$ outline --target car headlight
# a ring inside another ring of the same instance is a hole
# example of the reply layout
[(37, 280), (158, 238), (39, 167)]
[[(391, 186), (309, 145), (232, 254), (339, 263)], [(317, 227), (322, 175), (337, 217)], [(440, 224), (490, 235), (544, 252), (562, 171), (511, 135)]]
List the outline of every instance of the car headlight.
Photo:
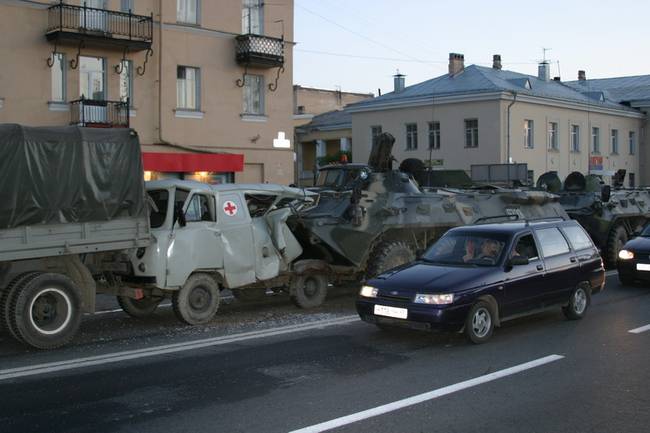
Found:
[(372, 298), (376, 298), (378, 293), (378, 289), (374, 287), (365, 285), (361, 288), (359, 295), (363, 297)]
[(416, 294), (414, 299), (414, 303), (428, 304), (439, 305), (444, 305), (453, 303), (454, 299), (454, 294)]
[(628, 250), (623, 249), (619, 251), (618, 257), (623, 260), (629, 260), (634, 258), (634, 254), (633, 252)]

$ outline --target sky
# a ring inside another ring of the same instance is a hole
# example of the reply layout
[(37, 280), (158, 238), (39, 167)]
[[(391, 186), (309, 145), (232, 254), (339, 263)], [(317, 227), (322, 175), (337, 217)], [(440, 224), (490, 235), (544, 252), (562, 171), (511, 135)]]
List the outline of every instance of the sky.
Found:
[(397, 70), (406, 76), (407, 86), (447, 73), (449, 52), (464, 53), (465, 63), (492, 66), (492, 54), (501, 54), (504, 69), (537, 76), (537, 64), (544, 56), (543, 48), (549, 48), (545, 56), (551, 63), (551, 77), (560, 76), (563, 81), (577, 80), (578, 69), (586, 70), (587, 79), (650, 74), (650, 0), (589, 1), (577, 0), (512, 1), (486, 0), (294, 0), (294, 84), (311, 87), (377, 94), (379, 87), (384, 94), (393, 90), (393, 76)]

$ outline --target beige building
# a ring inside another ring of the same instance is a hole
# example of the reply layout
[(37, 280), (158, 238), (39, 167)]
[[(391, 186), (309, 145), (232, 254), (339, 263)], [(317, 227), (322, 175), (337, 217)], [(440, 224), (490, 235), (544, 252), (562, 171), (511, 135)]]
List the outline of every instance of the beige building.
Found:
[[(147, 177), (182, 177), (214, 182), (269, 182), (289, 184), (294, 178), (292, 61), (293, 37), (293, 0), (266, 5), (262, 0), (106, 0), (33, 1), (0, 0), (0, 52), (5, 60), (0, 71), (0, 121), (36, 125), (130, 126), (138, 132), (142, 146)], [(131, 104), (127, 116), (126, 101)]]
[(419, 158), (437, 168), (470, 170), (472, 164), (501, 163), (528, 163), (529, 177), (535, 180), (546, 171), (557, 171), (562, 180), (572, 171), (600, 174), (607, 180), (618, 169), (627, 169), (627, 185), (649, 184), (645, 131), (645, 113), (610, 97), (607, 92), (578, 88), (572, 83), (565, 83), (549, 77), (549, 64), (540, 64), (538, 77), (502, 70), (500, 56), (495, 56), (493, 67), (464, 66), (464, 55), (452, 53), (450, 57), (449, 73), (406, 88), (403, 76), (396, 77), (394, 92), (349, 106), (352, 119), (353, 158), (355, 162), (366, 162), (374, 135), (388, 131), (396, 137), (393, 153), (398, 161), (408, 158)]
[(350, 114), (343, 110), (346, 105), (361, 101), (372, 99), (374, 95), (370, 93), (343, 92), (339, 90), (330, 90), (305, 87), (294, 85), (294, 119), (297, 160), (296, 174), (298, 183), (302, 185), (312, 185), (318, 159), (327, 156), (332, 157), (341, 152), (351, 152), (352, 130)]

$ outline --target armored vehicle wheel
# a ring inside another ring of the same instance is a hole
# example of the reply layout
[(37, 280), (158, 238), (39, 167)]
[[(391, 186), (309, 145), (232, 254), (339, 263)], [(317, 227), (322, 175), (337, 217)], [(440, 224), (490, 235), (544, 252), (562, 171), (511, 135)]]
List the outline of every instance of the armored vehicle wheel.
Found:
[(628, 235), (626, 229), (622, 225), (618, 225), (611, 229), (608, 238), (606, 256), (605, 254), (606, 265), (609, 267), (615, 267), (618, 256), (619, 251), (623, 248), (624, 244), (628, 241)]
[(210, 321), (214, 316), (218, 310), (220, 299), (219, 287), (215, 280), (209, 275), (198, 273), (189, 277), (186, 282), (178, 291), (174, 292), (172, 299), (173, 310), (178, 319), (183, 322), (192, 325), (204, 324)]
[(297, 306), (304, 309), (320, 306), (325, 300), (327, 293), (327, 286), (328, 280), (325, 275), (317, 274), (311, 275), (302, 275), (298, 276), (291, 281), (290, 293), (292, 302)]
[(231, 290), (234, 297), (238, 300), (243, 302), (247, 302), (258, 301), (263, 300), (266, 296), (266, 288), (249, 288), (247, 289), (233, 289)]
[(130, 316), (136, 318), (145, 318), (152, 314), (157, 308), (163, 298), (161, 297), (146, 296), (139, 300), (124, 296), (117, 296), (118, 303), (124, 312)]
[(18, 284), (14, 288), (8, 299), (10, 305), (7, 320), (11, 332), (20, 340), (31, 346), (40, 349), (52, 349), (65, 345), (77, 334), (81, 321), (81, 295), (79, 290), (71, 279), (61, 274), (49, 273), (36, 273), (26, 277)]
[(416, 257), (415, 253), (412, 248), (408, 243), (401, 241), (387, 241), (381, 243), (375, 247), (368, 262), (366, 274), (367, 278), (375, 277), (388, 270), (410, 262), (414, 261)]

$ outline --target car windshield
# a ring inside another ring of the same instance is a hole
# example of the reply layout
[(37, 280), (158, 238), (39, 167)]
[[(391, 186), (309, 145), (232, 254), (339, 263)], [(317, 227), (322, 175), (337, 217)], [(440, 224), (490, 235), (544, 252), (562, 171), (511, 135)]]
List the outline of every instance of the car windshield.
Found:
[(316, 186), (327, 187), (343, 187), (355, 180), (358, 176), (360, 171), (359, 169), (345, 168), (332, 168), (330, 169), (322, 170), (319, 174), (316, 184)]
[(507, 236), (502, 234), (493, 234), (470, 232), (453, 232), (442, 237), (423, 254), (422, 259), (430, 263), (446, 265), (477, 266), (494, 266), (499, 263), (504, 251), (507, 240)]
[(640, 236), (645, 237), (650, 237), (650, 223), (643, 228), (643, 229), (640, 234)]

